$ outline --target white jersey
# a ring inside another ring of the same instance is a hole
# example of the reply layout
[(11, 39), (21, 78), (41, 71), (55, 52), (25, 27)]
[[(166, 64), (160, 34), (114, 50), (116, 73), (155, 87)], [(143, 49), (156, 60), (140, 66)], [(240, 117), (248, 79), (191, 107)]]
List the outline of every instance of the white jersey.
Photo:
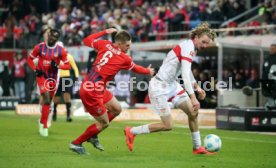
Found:
[[(191, 83), (195, 82), (195, 80), (192, 74), (191, 69), (192, 56), (196, 55), (195, 54), (195, 48), (194, 44), (192, 40), (185, 40), (179, 44), (172, 49), (167, 55), (167, 56), (164, 60), (156, 76), (163, 81), (166, 81), (167, 83), (171, 83), (175, 81), (180, 74), (182, 74), (182, 77), (184, 81), (185, 86), (185, 88), (188, 92), (189, 94), (193, 94), (193, 89)], [(190, 73), (188, 75), (188, 79), (186, 73)], [(185, 81), (189, 80), (191, 82), (185, 82)], [(188, 83), (187, 87), (186, 83)]]

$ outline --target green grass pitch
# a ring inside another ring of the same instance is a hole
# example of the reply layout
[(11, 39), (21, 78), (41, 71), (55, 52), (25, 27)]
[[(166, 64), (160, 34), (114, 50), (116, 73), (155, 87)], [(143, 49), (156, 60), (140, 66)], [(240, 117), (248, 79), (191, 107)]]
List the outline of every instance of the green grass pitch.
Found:
[(191, 137), (188, 128), (182, 127), (177, 123), (172, 131), (138, 136), (136, 137), (133, 153), (129, 152), (125, 144), (125, 139), (123, 130), (126, 125), (136, 125), (146, 123), (144, 122), (114, 122), (103, 132), (99, 135), (101, 143), (105, 146), (105, 151), (101, 152), (95, 149), (89, 143), (84, 143), (88, 155), (79, 155), (70, 151), (68, 148), (70, 142), (86, 129), (87, 126), (93, 121), (82, 118), (76, 119), (71, 123), (66, 123), (64, 117), (60, 117), (51, 127), (47, 138), (39, 137), (37, 125), (38, 116), (21, 116), (15, 115), (14, 111), (0, 111), (0, 168), (7, 168), (83, 168), (87, 167), (102, 168), (217, 168), (215, 167), (224, 168), (276, 168), (276, 135), (267, 135), (251, 132), (230, 131), (211, 129), (201, 129), (202, 140), (208, 134), (212, 133), (220, 136), (222, 140), (222, 149), (216, 155), (212, 156), (193, 155), (192, 150)]

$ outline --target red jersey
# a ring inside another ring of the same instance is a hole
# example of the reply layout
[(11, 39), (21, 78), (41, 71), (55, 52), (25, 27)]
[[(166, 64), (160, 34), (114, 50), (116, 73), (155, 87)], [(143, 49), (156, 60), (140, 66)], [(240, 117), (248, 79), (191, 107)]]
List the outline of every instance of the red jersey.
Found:
[(136, 73), (144, 74), (148, 74), (150, 73), (149, 69), (140, 66), (135, 64), (132, 60), (132, 58), (123, 52), (111, 42), (106, 40), (95, 40), (98, 38), (106, 34), (106, 31), (101, 31), (101, 32), (93, 34), (85, 38), (83, 41), (86, 46), (94, 48), (98, 50), (98, 54), (92, 68), (91, 72), (89, 73), (85, 79), (86, 82), (86, 80), (96, 83), (94, 82), (102, 81), (106, 84), (107, 81), (109, 81), (114, 78), (115, 75), (121, 70), (131, 70)]
[(57, 76), (58, 69), (54, 68), (51, 66), (51, 62), (54, 61), (59, 65), (60, 61), (63, 61), (64, 64), (66, 64), (70, 61), (67, 60), (67, 53), (64, 47), (63, 47), (56, 43), (55, 46), (51, 47), (47, 46), (48, 45), (44, 42), (42, 42), (35, 46), (33, 50), (30, 55), (31, 59), (38, 58), (38, 62), (37, 66), (32, 66), (35, 64), (30, 64), (29, 62), (30, 67), (34, 70), (36, 69), (38, 70), (42, 70), (45, 74), (45, 78), (56, 78)]
[[(151, 73), (150, 69), (134, 64), (130, 56), (124, 53), (112, 43), (108, 41), (104, 40), (95, 40), (106, 33), (106, 31), (102, 31), (97, 33), (90, 35), (83, 40), (84, 44), (89, 47), (95, 48), (98, 52), (96, 59), (90, 72), (84, 79), (80, 88), (80, 97), (83, 103), (85, 108), (91, 115), (96, 116), (100, 116), (106, 112), (106, 107), (103, 105), (112, 99), (113, 95), (105, 88), (107, 82), (113, 78), (120, 70), (131, 70), (136, 73), (145, 74), (149, 74)], [(91, 82), (97, 85), (93, 85), (87, 84)]]
[(98, 49), (98, 54), (95, 61), (93, 65), (96, 71), (101, 75), (104, 80), (104, 81), (108, 81), (112, 79), (120, 70), (131, 70), (134, 66), (135, 65), (132, 60), (131, 57), (124, 53), (120, 51), (120, 49), (114, 46), (110, 41), (104, 40), (96, 40), (93, 42), (93, 46), (97, 51)]

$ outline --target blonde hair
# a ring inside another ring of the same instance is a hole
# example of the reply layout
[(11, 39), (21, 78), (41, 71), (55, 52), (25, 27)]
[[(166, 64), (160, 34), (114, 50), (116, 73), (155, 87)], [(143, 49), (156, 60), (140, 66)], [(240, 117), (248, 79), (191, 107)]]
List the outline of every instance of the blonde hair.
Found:
[(204, 35), (207, 35), (213, 42), (216, 37), (216, 33), (210, 28), (208, 23), (206, 22), (204, 22), (202, 23), (191, 31), (190, 34), (191, 39), (193, 39), (197, 36), (200, 37)]

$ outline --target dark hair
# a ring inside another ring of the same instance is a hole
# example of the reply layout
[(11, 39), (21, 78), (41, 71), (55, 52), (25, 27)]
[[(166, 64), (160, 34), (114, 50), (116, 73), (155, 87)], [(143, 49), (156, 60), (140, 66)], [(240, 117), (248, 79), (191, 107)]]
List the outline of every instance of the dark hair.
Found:
[(55, 29), (50, 29), (50, 35), (55, 37), (58, 38), (60, 37), (60, 33), (59, 30)]
[(115, 36), (115, 42), (120, 42), (124, 43), (131, 40), (131, 36), (127, 31), (123, 30), (122, 30), (118, 32), (117, 33)]

